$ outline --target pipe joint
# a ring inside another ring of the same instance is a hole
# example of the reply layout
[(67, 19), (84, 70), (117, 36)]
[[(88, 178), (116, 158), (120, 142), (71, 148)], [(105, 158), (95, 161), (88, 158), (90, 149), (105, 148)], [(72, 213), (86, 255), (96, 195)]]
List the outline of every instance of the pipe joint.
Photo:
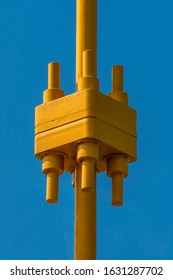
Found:
[(46, 195), (46, 201), (49, 203), (56, 203), (58, 200), (58, 183), (59, 175), (61, 175), (64, 171), (64, 158), (62, 155), (56, 154), (46, 154), (43, 158), (42, 167), (42, 172), (46, 175), (47, 175)]
[(99, 156), (99, 150), (98, 143), (90, 142), (81, 142), (83, 143), (79, 143), (77, 147), (77, 161), (81, 163), (81, 187), (82, 191), (88, 192), (90, 191), (94, 191), (96, 183), (96, 164), (98, 160)]
[(64, 96), (64, 91), (60, 89), (60, 64), (55, 62), (52, 62), (48, 64), (48, 89), (46, 89), (43, 93), (43, 102), (45, 103), (56, 99)]
[(79, 78), (78, 83), (78, 90), (82, 90), (88, 88), (99, 90), (99, 81), (96, 76), (96, 70), (95, 59), (94, 54), (92, 49), (88, 49), (84, 51), (83, 50), (82, 57), (83, 57), (82, 62), (82, 77)]

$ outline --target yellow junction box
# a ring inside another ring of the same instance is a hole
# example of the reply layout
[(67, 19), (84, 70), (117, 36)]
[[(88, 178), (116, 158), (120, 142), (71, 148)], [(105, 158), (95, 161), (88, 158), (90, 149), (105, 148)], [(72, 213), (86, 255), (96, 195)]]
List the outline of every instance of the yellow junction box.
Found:
[(41, 159), (46, 152), (55, 152), (60, 154), (64, 154), (64, 170), (71, 173), (75, 166), (76, 160), (77, 143), (81, 142), (88, 139), (99, 143), (99, 160), (97, 163), (97, 171), (101, 172), (106, 170), (106, 158), (114, 154), (123, 154), (127, 155), (129, 162), (136, 161), (136, 111), (127, 105), (120, 102), (94, 89), (85, 89), (73, 94), (50, 101), (36, 107), (35, 116), (35, 156)]

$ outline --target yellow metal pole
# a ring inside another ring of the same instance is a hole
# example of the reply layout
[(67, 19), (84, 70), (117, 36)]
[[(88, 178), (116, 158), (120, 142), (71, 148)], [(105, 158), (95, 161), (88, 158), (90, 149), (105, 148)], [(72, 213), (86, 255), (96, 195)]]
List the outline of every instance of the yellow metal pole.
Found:
[(58, 178), (65, 171), (74, 174), (72, 183), (75, 188), (75, 233), (74, 256), (76, 260), (96, 260), (96, 173), (102, 172), (107, 170), (107, 174), (112, 180), (112, 205), (119, 206), (123, 204), (123, 179), (128, 176), (128, 163), (135, 161), (137, 156), (136, 149), (136, 111), (128, 106), (128, 96), (123, 89), (123, 66), (114, 64), (112, 74), (112, 90), (109, 95), (102, 94), (99, 90), (99, 81), (97, 78), (97, 0), (76, 0), (77, 15), (76, 42), (76, 90), (75, 94), (65, 96), (63, 91), (60, 87), (60, 65), (55, 62), (49, 63), (48, 68), (48, 87), (43, 94), (43, 104), (36, 107), (35, 114), (35, 156), (42, 160), (42, 171), (47, 177), (47, 182), (46, 199), (48, 203), (54, 203), (58, 201)]
[(75, 175), (75, 183), (76, 181), (75, 188), (75, 254), (74, 258), (77, 260), (95, 260), (96, 258), (96, 189), (94, 185), (93, 190), (92, 192), (86, 192), (82, 191), (81, 184), (81, 172), (82, 167), (79, 163), (76, 168)]
[[(90, 159), (86, 158), (82, 163), (78, 163), (75, 172), (75, 241), (74, 256), (76, 260), (92, 260), (96, 259), (96, 185), (96, 171), (95, 164), (91, 157)], [(76, 5), (77, 9), (76, 16), (77, 14), (76, 43), (76, 79), (77, 91), (78, 89), (78, 82), (80, 78), (90, 75), (96, 77), (97, 69), (96, 64), (97, 66), (97, 0), (77, 0)], [(90, 87), (90, 80), (86, 80), (86, 87)], [(86, 178), (85, 174), (89, 175), (91, 178)], [(89, 143), (87, 147), (91, 147)], [(90, 191), (84, 191), (88, 189)]]
[(92, 72), (96, 73), (97, 71), (97, 0), (77, 0), (76, 3), (76, 9), (77, 7), (76, 14), (76, 84), (78, 83), (78, 79), (83, 76), (83, 51), (85, 51), (89, 49), (93, 51), (94, 65), (94, 71)]

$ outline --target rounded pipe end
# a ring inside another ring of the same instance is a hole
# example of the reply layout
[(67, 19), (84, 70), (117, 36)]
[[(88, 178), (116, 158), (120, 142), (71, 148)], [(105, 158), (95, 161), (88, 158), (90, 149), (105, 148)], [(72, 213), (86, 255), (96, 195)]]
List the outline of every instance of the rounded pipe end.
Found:
[(60, 88), (60, 64), (56, 62), (50, 62), (48, 65), (48, 89), (56, 88)]
[(115, 206), (122, 206), (123, 204), (123, 179), (121, 175), (121, 174), (114, 173), (112, 176), (112, 205)]
[(94, 191), (95, 187), (95, 183), (96, 179), (95, 180), (96, 174), (95, 163), (94, 161), (90, 159), (87, 159), (82, 162), (81, 177), (82, 178), (81, 183), (81, 187), (82, 191), (87, 192), (89, 192)]
[(47, 178), (46, 193), (46, 201), (51, 204), (57, 203), (58, 199), (58, 177), (59, 177), (58, 173), (52, 172), (51, 172), (47, 174)]
[(112, 85), (113, 91), (123, 91), (123, 66), (121, 65), (114, 65), (112, 69)]

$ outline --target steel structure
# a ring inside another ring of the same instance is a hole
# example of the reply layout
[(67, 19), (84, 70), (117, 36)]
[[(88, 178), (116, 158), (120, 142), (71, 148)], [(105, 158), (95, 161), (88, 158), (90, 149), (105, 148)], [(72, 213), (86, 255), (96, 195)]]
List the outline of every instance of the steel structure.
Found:
[(119, 206), (123, 204), (123, 180), (128, 174), (128, 163), (132, 162), (136, 160), (136, 111), (128, 106), (128, 96), (123, 89), (123, 67), (119, 65), (113, 66), (112, 73), (112, 91), (107, 96), (99, 91), (99, 81), (97, 77), (97, 0), (76, 0), (77, 9), (76, 16), (77, 25), (76, 32), (76, 92), (65, 97), (64, 91), (60, 89), (60, 65), (55, 62), (49, 63), (48, 68), (48, 87), (43, 94), (43, 104), (36, 107), (35, 114), (35, 156), (42, 160), (42, 171), (47, 176), (46, 199), (47, 203), (54, 203), (58, 201), (58, 178), (65, 171), (72, 174), (75, 194), (75, 254), (74, 258), (80, 260), (89, 260), (96, 259), (96, 174), (100, 172), (107, 171), (107, 175), (112, 178), (112, 205)]

